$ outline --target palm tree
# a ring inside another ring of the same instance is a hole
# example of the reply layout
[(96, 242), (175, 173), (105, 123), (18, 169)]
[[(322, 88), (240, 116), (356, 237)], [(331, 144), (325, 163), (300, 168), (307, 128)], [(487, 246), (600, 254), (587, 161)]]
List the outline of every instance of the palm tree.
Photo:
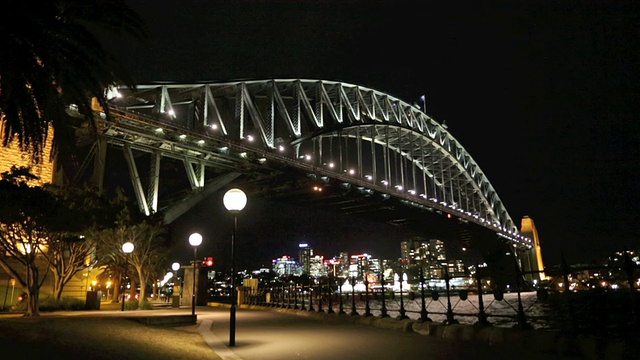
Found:
[(84, 120), (93, 126), (93, 115), (91, 109), (91, 99), (95, 97), (108, 115), (108, 108), (105, 103), (105, 89), (118, 83), (134, 87), (134, 82), (124, 69), (120, 67), (114, 56), (106, 51), (99, 40), (107, 34), (121, 34), (144, 40), (146, 31), (143, 21), (123, 0), (100, 0), (94, 1), (72, 0), (5, 0), (0, 7), (5, 20), (0, 23), (0, 83), (0, 116), (4, 121), (3, 132), (1, 136), (3, 147), (15, 140), (21, 149), (30, 154), (35, 162), (41, 162), (49, 128), (53, 129), (53, 148), (50, 159), (57, 155), (61, 163), (70, 163), (75, 142), (72, 127), (75, 120), (65, 111), (70, 104), (76, 105)]

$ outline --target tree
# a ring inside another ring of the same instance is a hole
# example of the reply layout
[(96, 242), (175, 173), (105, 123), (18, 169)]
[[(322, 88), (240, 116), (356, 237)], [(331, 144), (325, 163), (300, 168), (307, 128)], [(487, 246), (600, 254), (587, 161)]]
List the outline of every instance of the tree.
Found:
[(115, 226), (117, 215), (126, 205), (126, 199), (119, 193), (114, 199), (109, 199), (89, 188), (64, 186), (60, 187), (50, 185), (45, 188), (54, 195), (68, 210), (65, 215), (70, 218), (63, 222), (70, 225), (60, 231), (49, 234), (49, 251), (43, 254), (47, 261), (54, 278), (53, 295), (56, 300), (60, 300), (65, 285), (78, 273), (97, 264), (99, 258), (104, 252), (97, 248), (99, 242), (95, 240), (96, 233), (103, 229)]
[[(44, 265), (39, 260), (42, 253), (48, 251), (49, 232), (55, 222), (56, 215), (64, 212), (60, 205), (52, 195), (40, 187), (28, 187), (25, 182), (17, 183), (2, 179), (0, 183), (0, 249), (4, 255), (8, 253), (8, 257), (0, 256), (0, 266), (13, 277), (17, 279), (18, 283), (26, 289), (28, 297), (26, 316), (38, 316), (39, 291), (44, 278), (40, 276), (40, 266)], [(25, 273), (20, 272), (19, 267), (24, 267)], [(45, 270), (49, 267), (44, 264)]]
[(108, 116), (108, 109), (105, 98), (105, 89), (117, 83), (135, 87), (130, 76), (105, 49), (99, 40), (101, 34), (119, 34), (142, 39), (146, 37), (146, 29), (140, 17), (121, 0), (84, 1), (80, 0), (6, 0), (0, 6), (6, 21), (0, 22), (0, 47), (5, 52), (0, 58), (0, 118), (4, 119), (3, 146), (7, 146), (16, 139), (22, 151), (30, 153), (36, 162), (40, 162), (50, 126), (54, 130), (53, 152), (50, 156), (59, 155), (60, 163), (70, 163), (75, 143), (72, 127), (75, 121), (66, 111), (69, 105), (75, 104), (86, 122), (93, 125), (91, 99), (96, 98)]
[(91, 256), (95, 250), (95, 243), (86, 239), (83, 235), (75, 236), (76, 235), (66, 236), (59, 233), (49, 237), (49, 251), (43, 254), (54, 277), (53, 288), (53, 299), (60, 300), (65, 285), (78, 273), (86, 269), (95, 264), (95, 260)]
[[(163, 268), (170, 250), (166, 237), (166, 228), (160, 216), (137, 218), (142, 214), (133, 211), (129, 208), (126, 208), (120, 213), (116, 228), (103, 230), (100, 234), (94, 235), (100, 243), (99, 248), (107, 252), (99, 264), (111, 267), (114, 273), (123, 274), (125, 267), (130, 266), (126, 274), (136, 274), (131, 277), (140, 288), (139, 301), (139, 308), (141, 308), (147, 296), (147, 284), (156, 277)], [(122, 250), (122, 245), (127, 242), (134, 243), (134, 251), (126, 257)], [(136, 289), (132, 285), (132, 292)]]
[[(0, 259), (0, 264), (7, 272), (16, 277), (22, 286), (26, 288), (29, 295), (28, 315), (37, 315), (39, 292), (44, 276), (40, 277), (39, 271), (43, 268), (52, 272), (54, 278), (53, 291), (54, 298), (59, 300), (65, 285), (74, 275), (97, 262), (97, 254), (104, 254), (102, 250), (96, 247), (97, 243), (92, 235), (106, 228), (115, 226), (118, 214), (125, 212), (131, 206), (119, 191), (114, 199), (109, 199), (87, 188), (60, 187), (53, 186), (35, 187), (28, 187), (26, 181), (34, 178), (29, 169), (12, 167), (12, 171), (1, 174), (3, 179), (0, 183), (0, 247), (8, 257)], [(24, 277), (19, 269), (20, 265), (26, 268)]]
[(137, 282), (140, 287), (139, 302), (139, 308), (142, 308), (142, 303), (147, 299), (147, 285), (155, 279), (166, 262), (167, 257), (170, 249), (166, 244), (166, 240), (164, 237), (166, 230), (162, 225), (145, 221), (132, 227), (132, 233), (137, 234), (137, 238), (136, 247), (133, 253), (129, 255), (130, 263), (134, 268), (138, 278)]

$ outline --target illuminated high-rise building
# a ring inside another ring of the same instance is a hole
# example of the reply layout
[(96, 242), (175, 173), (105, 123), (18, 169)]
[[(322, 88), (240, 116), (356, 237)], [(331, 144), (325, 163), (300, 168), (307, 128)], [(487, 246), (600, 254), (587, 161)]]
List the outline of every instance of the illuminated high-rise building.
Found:
[(427, 247), (427, 252), (425, 255), (425, 277), (428, 278), (440, 278), (440, 279), (444, 277), (444, 266), (448, 266), (446, 265), (447, 259), (446, 255), (444, 242), (442, 240), (434, 239), (429, 239)]
[(302, 272), (306, 274), (311, 274), (311, 259), (313, 256), (313, 249), (309, 245), (305, 243), (301, 243), (299, 246), (299, 261), (302, 268)]
[(298, 267), (294, 259), (287, 255), (283, 255), (283, 256), (277, 259), (272, 260), (272, 268), (273, 272), (280, 276), (285, 275), (293, 275), (297, 273)]

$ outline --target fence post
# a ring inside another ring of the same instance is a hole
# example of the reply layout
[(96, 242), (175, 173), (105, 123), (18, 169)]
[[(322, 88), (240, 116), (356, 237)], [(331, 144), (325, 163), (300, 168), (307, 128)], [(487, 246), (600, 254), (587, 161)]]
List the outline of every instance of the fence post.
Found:
[(369, 298), (369, 283), (365, 273), (364, 277), (365, 293), (365, 316), (372, 316), (370, 307)]
[(318, 303), (318, 312), (320, 313), (324, 312), (322, 302), (323, 301), (322, 296), (322, 283), (321, 279), (319, 279), (318, 284), (318, 289), (316, 298)]
[(381, 282), (382, 302), (381, 313), (381, 317), (389, 317), (387, 310), (385, 301), (386, 295), (385, 287), (384, 272), (381, 272), (380, 276)]
[(397, 318), (400, 319), (404, 319), (408, 318), (406, 315), (403, 298), (403, 273), (404, 267), (401, 268), (401, 273), (399, 278), (400, 282), (400, 305), (399, 314)]
[[(304, 279), (302, 279), (301, 284), (301, 304), (300, 309), (304, 311), (305, 309), (306, 311), (305, 296), (305, 286)], [(310, 292), (310, 285), (307, 286)]]
[(638, 319), (637, 320), (637, 315), (635, 309), (635, 288), (633, 272), (634, 272), (635, 264), (631, 260), (628, 253), (628, 249), (624, 249), (624, 262), (623, 266), (626, 273), (629, 286), (630, 301), (631, 309), (631, 317), (632, 325), (636, 324)]
[(352, 285), (351, 310), (350, 315), (354, 316), (359, 314), (356, 309), (355, 296), (355, 277), (352, 277)]
[(425, 296), (424, 289), (424, 284), (425, 280), (424, 275), (424, 268), (422, 265), (420, 268), (420, 279), (421, 301), (421, 306), (420, 319), (418, 319), (422, 322), (428, 321), (432, 321), (428, 316), (428, 312), (426, 308)]
[(521, 273), (517, 262), (515, 263), (516, 287), (518, 302), (518, 312), (517, 319), (519, 328), (522, 330), (531, 328), (531, 326), (526, 322), (526, 318), (523, 307), (522, 303), (520, 287), (520, 277)]
[[(294, 290), (294, 298), (293, 309), (299, 309), (297, 301), (298, 285), (298, 284), (294, 282), (294, 286), (293, 284)], [(304, 293), (303, 296), (304, 298)]]
[(563, 253), (561, 256), (561, 267), (563, 276), (565, 297), (567, 302), (569, 318), (570, 326), (569, 330), (572, 334), (576, 334), (577, 330), (577, 324), (574, 312), (573, 307), (571, 296), (571, 292), (569, 289), (569, 281), (568, 277), (570, 272), (570, 268), (565, 259)]
[(450, 284), (449, 280), (450, 280), (447, 263), (444, 264), (445, 268), (445, 283), (446, 287), (447, 303), (447, 315), (446, 324), (456, 324), (459, 322), (458, 321), (454, 319), (451, 302), (450, 293)]
[[(339, 286), (338, 291), (339, 289), (339, 310), (338, 314), (341, 315), (347, 314), (346, 313), (344, 310), (343, 300), (342, 285), (344, 284), (340, 283), (337, 285)], [(340, 278), (339, 281), (341, 280)]]
[(484, 307), (483, 297), (482, 282), (481, 283), (482, 278), (477, 261), (476, 263), (476, 276), (478, 299), (479, 306), (478, 319), (478, 324), (485, 326), (487, 325), (491, 325), (487, 318)]
[(328, 309), (327, 313), (335, 313), (335, 311), (333, 309), (333, 302), (332, 302), (334, 294), (333, 293), (332, 289), (333, 287), (332, 286), (334, 282), (334, 279), (332, 275), (330, 275), (328, 279)]
[[(311, 281), (311, 279), (309, 279), (309, 304), (308, 311), (315, 311), (313, 304), (313, 285)], [(304, 297), (304, 294), (303, 295)]]

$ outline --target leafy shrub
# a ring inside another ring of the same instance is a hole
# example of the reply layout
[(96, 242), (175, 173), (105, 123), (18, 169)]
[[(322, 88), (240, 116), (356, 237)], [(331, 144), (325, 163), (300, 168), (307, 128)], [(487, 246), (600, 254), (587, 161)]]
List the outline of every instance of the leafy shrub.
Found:
[(39, 307), (40, 311), (49, 311), (72, 310), (83, 310), (85, 307), (85, 301), (77, 298), (70, 297), (66, 297), (56, 300), (50, 296), (45, 297), (41, 296), (39, 303)]
[(143, 310), (151, 310), (153, 309), (153, 305), (148, 301), (143, 301), (141, 306), (140, 309)]
[(152, 304), (148, 301), (143, 301), (141, 305), (140, 305), (138, 300), (129, 300), (125, 302), (125, 309), (128, 310), (139, 310), (137, 309), (144, 310), (152, 310), (153, 308)]

